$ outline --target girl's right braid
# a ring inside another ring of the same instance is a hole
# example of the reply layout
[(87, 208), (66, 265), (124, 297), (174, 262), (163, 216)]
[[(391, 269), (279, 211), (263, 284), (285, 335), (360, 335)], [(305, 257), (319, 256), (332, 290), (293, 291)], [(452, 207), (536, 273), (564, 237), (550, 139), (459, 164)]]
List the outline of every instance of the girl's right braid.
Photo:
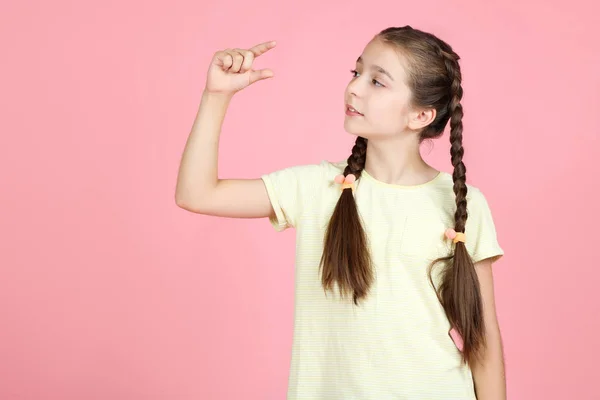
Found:
[(351, 174), (355, 175), (356, 179), (360, 178), (362, 171), (365, 166), (367, 146), (367, 139), (362, 137), (358, 136), (356, 140), (355, 144), (352, 149), (352, 153), (349, 157), (347, 161), (348, 165), (346, 167), (344, 171), (344, 176)]

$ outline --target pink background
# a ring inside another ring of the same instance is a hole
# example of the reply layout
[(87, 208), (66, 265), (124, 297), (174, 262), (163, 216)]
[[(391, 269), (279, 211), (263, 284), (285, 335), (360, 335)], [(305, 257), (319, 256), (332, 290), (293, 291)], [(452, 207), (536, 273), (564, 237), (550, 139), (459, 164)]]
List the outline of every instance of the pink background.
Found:
[[(214, 51), (227, 47), (248, 47), (262, 41), (277, 40), (279, 45), (256, 64), (274, 69), (276, 78), (254, 85), (234, 98), (223, 131), (220, 158), (220, 177), (250, 177), (295, 164), (346, 158), (354, 140), (343, 131), (343, 92), (355, 60), (370, 37), (385, 27), (407, 25), (433, 32), (449, 42), (462, 57), (465, 95), (465, 148), (469, 182), (481, 188), (490, 202), (506, 257), (495, 266), (497, 305), (505, 343), (509, 399), (599, 399), (598, 334), (600, 327), (598, 228), (599, 148), (600, 50), (595, 1), (512, 1), (493, 4), (473, 1), (381, 2), (182, 2), (10, 2), (2, 6), (0, 26), (0, 133), (0, 240), (0, 399), (131, 399), (284, 399), (292, 336), (294, 231), (277, 234), (265, 220), (231, 220), (195, 215), (175, 207), (174, 191), (178, 162), (199, 103), (208, 63)], [(432, 165), (450, 171), (447, 136), (423, 149)]]

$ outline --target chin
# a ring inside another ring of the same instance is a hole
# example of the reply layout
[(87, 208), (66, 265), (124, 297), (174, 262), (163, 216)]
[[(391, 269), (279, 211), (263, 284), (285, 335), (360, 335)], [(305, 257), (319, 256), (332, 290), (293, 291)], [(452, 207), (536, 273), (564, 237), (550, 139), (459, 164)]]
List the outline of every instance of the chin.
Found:
[(363, 129), (360, 129), (346, 122), (344, 125), (344, 130), (349, 134), (353, 136), (359, 136), (368, 139), (373, 136), (375, 136), (373, 134)]
[(358, 126), (352, 121), (346, 120), (344, 122), (344, 130), (348, 133), (355, 136), (363, 136), (363, 138), (365, 134), (364, 129), (362, 129)]

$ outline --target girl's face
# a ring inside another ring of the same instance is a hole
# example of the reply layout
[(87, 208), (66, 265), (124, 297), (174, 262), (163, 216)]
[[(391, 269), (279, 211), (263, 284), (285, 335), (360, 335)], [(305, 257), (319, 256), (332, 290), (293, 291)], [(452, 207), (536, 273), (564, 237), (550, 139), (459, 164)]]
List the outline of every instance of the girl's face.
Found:
[[(390, 46), (375, 38), (365, 47), (362, 55), (358, 59), (350, 81), (345, 92), (345, 115), (344, 127), (347, 132), (356, 135), (369, 139), (382, 139), (395, 137), (405, 132), (410, 123), (410, 118), (415, 117), (411, 113), (409, 102), (411, 94), (405, 83), (406, 77), (406, 71), (400, 53)], [(359, 113), (354, 112), (352, 108)]]

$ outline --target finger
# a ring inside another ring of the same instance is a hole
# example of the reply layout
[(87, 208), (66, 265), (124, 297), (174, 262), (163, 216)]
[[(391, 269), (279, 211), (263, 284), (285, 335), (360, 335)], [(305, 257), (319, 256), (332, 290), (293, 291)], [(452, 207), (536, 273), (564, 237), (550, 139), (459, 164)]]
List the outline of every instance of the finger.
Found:
[(260, 70), (254, 70), (250, 71), (249, 80), (250, 78), (250, 84), (251, 84), (260, 80), (269, 79), (267, 78), (272, 78), (274, 75), (273, 71), (269, 69), (264, 69)]
[(276, 46), (276, 42), (274, 41), (269, 41), (271, 42), (267, 42), (259, 44), (249, 49), (254, 55), (256, 57), (257, 57), (265, 53)]
[(254, 54), (249, 50), (239, 49), (235, 49), (242, 55), (244, 59), (240, 69), (240, 73), (244, 73), (250, 70), (252, 66), (254, 59)]
[(233, 63), (230, 69), (229, 68), (229, 72), (238, 73), (242, 64), (244, 60), (243, 56), (238, 52), (237, 51), (233, 51), (230, 53), (233, 59)]
[(225, 71), (229, 70), (233, 63), (233, 59), (229, 53), (222, 51), (216, 53), (216, 61), (217, 65), (221, 66), (222, 70)]

